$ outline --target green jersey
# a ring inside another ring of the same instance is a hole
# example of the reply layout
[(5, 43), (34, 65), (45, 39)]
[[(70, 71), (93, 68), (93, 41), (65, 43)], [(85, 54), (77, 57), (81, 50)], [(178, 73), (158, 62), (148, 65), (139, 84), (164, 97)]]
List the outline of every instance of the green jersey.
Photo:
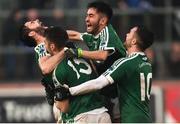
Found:
[[(95, 78), (95, 74), (92, 69), (89, 63), (83, 59), (71, 59), (73, 60), (64, 59), (55, 69), (53, 72), (53, 79), (55, 87), (56, 87), (59, 85), (63, 85), (65, 84), (69, 86), (70, 87), (78, 85), (84, 82), (92, 79)], [(73, 122), (73, 118), (77, 115), (81, 113), (83, 113), (99, 108), (103, 107), (104, 103), (103, 100), (104, 98), (96, 92), (95, 92), (84, 95), (76, 96), (70, 98), (70, 107), (68, 113), (64, 113), (62, 114), (62, 118), (64, 122)]]
[[(49, 74), (43, 75), (43, 79), (42, 77), (43, 83), (49, 84), (53, 87), (54, 87), (52, 79), (52, 74), (51, 73)], [(39, 57), (39, 56), (36, 52), (35, 55), (36, 63), (38, 63)]]
[[(106, 60), (102, 62), (98, 61), (94, 62), (95, 65), (97, 69), (97, 71), (99, 75), (106, 71), (114, 62), (115, 61), (120, 58), (125, 57), (126, 53), (125, 49), (122, 43), (122, 42), (113, 28), (111, 24), (110, 24), (104, 28), (97, 36), (95, 36), (91, 34), (86, 33), (82, 34), (82, 40), (86, 43), (89, 48), (90, 51), (101, 50), (108, 51), (111, 53), (107, 58)], [(113, 98), (117, 96), (117, 91), (116, 84), (112, 84), (114, 85), (108, 86), (106, 87), (101, 90), (101, 94), (102, 94), (107, 97)], [(108, 93), (111, 92), (111, 94)]]
[(122, 57), (125, 57), (126, 53), (126, 52), (121, 40), (119, 38), (117, 34), (113, 28), (111, 24), (110, 24), (104, 28), (97, 36), (91, 35), (93, 34), (83, 33), (82, 36), (82, 40), (86, 43), (89, 48), (90, 51), (101, 50), (109, 51), (111, 53), (105, 61), (100, 63), (100, 62), (97, 61), (95, 64), (96, 64), (97, 70), (99, 73), (100, 74), (104, 72), (112, 65), (114, 61)]
[[(39, 63), (39, 59), (44, 56), (50, 56), (50, 54), (48, 54), (46, 50), (44, 44), (45, 46), (44, 42), (43, 42), (39, 44), (34, 48), (35, 54), (36, 63)], [(52, 74), (51, 73), (49, 74), (43, 75), (42, 81), (44, 81), (42, 82), (50, 85), (53, 87), (54, 87), (52, 79)]]
[(118, 92), (120, 107), (121, 118), (121, 122), (132, 122), (136, 123), (141, 122), (152, 122), (150, 112), (149, 105), (150, 93), (151, 89), (152, 69), (151, 64), (149, 63), (147, 58), (144, 53), (133, 53), (127, 57), (117, 60), (103, 75), (107, 77), (107, 79), (111, 82), (118, 82)]

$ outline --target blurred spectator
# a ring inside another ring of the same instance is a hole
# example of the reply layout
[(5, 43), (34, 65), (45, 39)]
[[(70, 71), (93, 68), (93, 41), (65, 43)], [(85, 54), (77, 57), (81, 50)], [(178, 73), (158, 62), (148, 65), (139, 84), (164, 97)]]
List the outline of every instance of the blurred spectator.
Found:
[[(22, 22), (21, 15), (20, 11), (17, 9), (16, 9), (12, 11), (9, 16), (4, 22), (2, 32), (2, 45), (11, 47), (12, 46), (18, 46), (20, 43), (18, 39), (19, 39), (19, 28)], [(3, 60), (5, 71), (5, 76), (7, 76), (7, 78), (13, 78), (15, 73), (16, 73), (16, 65), (17, 59), (15, 55), (14, 55), (12, 51), (11, 53), (10, 51), (8, 52), (4, 55), (2, 62)]]
[(55, 0), (20, 0), (18, 1), (19, 5), (19, 8), (25, 10), (27, 10), (31, 8), (42, 9), (52, 9), (54, 6)]
[(43, 19), (43, 23), (48, 26), (59, 26), (65, 28), (66, 28), (66, 24), (65, 17), (63, 10), (59, 9), (54, 9), (52, 12), (52, 17), (47, 18), (49, 17), (44, 17)]
[(180, 74), (180, 42), (174, 41), (176, 42), (172, 42), (170, 47), (170, 51), (167, 53), (170, 53), (166, 55), (169, 55), (165, 58), (167, 58), (166, 62), (168, 63), (166, 63), (168, 68), (167, 70), (169, 74), (172, 78), (179, 78)]
[(125, 10), (123, 9), (134, 8), (144, 10), (151, 10), (153, 8), (152, 3), (148, 0), (119, 0), (118, 2), (118, 6), (119, 8)]
[(78, 0), (66, 0), (64, 1), (65, 3), (65, 8), (69, 9), (73, 9), (78, 8)]
[(33, 21), (39, 18), (39, 13), (37, 9), (33, 8), (32, 8), (28, 10), (27, 13), (26, 21)]
[(4, 22), (2, 29), (2, 45), (8, 46), (9, 45), (15, 45), (19, 44), (18, 39), (19, 39), (18, 35), (19, 37), (19, 28), (22, 23), (22, 20), (20, 11), (17, 9), (13, 10), (12, 11), (8, 17)]

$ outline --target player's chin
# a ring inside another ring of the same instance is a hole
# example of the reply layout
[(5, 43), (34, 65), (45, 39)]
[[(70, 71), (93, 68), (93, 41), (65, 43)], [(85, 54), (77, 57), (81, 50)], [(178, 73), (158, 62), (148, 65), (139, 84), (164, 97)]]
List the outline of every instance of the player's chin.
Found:
[(91, 27), (87, 27), (86, 31), (89, 33), (92, 33), (93, 29)]

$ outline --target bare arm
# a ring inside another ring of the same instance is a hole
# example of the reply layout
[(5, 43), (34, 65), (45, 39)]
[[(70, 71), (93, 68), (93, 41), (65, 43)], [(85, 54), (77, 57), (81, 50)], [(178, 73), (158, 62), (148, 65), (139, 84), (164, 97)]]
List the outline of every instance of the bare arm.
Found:
[(105, 61), (107, 58), (109, 54), (109, 53), (110, 52), (101, 50), (95, 51), (87, 51), (83, 50), (82, 53), (82, 57), (85, 58), (94, 60)]
[(65, 55), (64, 50), (61, 50), (60, 52), (55, 55), (51, 56), (45, 56), (40, 58), (39, 61), (39, 66), (43, 74), (47, 74), (53, 71), (56, 66), (64, 59)]
[(44, 43), (41, 43), (37, 45), (34, 49), (37, 54), (38, 54), (38, 58), (40, 59), (38, 59), (40, 70), (41, 68), (41, 72), (44, 74), (47, 74), (53, 71), (56, 66), (62, 61), (65, 55), (64, 50), (61, 50), (60, 52), (53, 56), (50, 56), (50, 54), (48, 54), (46, 50), (45, 45)]
[(81, 33), (76, 31), (70, 30), (66, 30), (69, 38), (69, 40), (76, 41), (82, 41), (81, 37)]
[(104, 87), (113, 83), (115, 82), (111, 80), (111, 81), (104, 76), (102, 74), (101, 76), (93, 80), (90, 80), (84, 83), (77, 86), (71, 87), (70, 86), (69, 90), (72, 96), (73, 94), (73, 96), (78, 95), (85, 94), (91, 92), (102, 89)]

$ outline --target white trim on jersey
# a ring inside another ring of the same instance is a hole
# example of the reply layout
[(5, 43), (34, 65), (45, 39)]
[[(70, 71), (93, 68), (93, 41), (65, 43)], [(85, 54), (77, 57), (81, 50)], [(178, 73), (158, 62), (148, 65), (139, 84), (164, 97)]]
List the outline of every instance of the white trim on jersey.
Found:
[(107, 25), (100, 33), (99, 35), (101, 40), (100, 42), (99, 49), (100, 50), (104, 50), (105, 47), (106, 49), (109, 39), (109, 33)]
[(83, 33), (80, 33), (80, 38), (83, 42), (84, 41), (83, 36), (84, 35), (93, 35), (86, 32)]
[(100, 33), (99, 35), (101, 40), (100, 42), (99, 49), (100, 50), (108, 50), (106, 51), (112, 50), (112, 51), (108, 56), (112, 55), (115, 51), (115, 48), (113, 47), (106, 47), (108, 46), (109, 38), (109, 31), (107, 25)]
[(108, 56), (112, 55), (114, 52), (115, 54), (115, 48), (113, 47), (107, 47), (103, 49), (108, 51), (111, 50), (113, 51), (111, 53), (110, 52)]
[[(134, 56), (127, 57), (123, 59), (120, 59), (120, 61), (116, 63), (118, 65), (114, 66), (115, 67), (111, 70), (108, 69), (105, 73), (102, 74), (108, 79), (108, 80), (111, 84), (112, 82), (113, 84), (114, 80), (110, 75), (117, 69), (118, 69), (118, 67), (122, 65), (122, 64), (135, 58), (139, 55), (138, 53), (136, 54), (134, 54)], [(114, 65), (114, 64), (113, 63), (113, 65)]]

